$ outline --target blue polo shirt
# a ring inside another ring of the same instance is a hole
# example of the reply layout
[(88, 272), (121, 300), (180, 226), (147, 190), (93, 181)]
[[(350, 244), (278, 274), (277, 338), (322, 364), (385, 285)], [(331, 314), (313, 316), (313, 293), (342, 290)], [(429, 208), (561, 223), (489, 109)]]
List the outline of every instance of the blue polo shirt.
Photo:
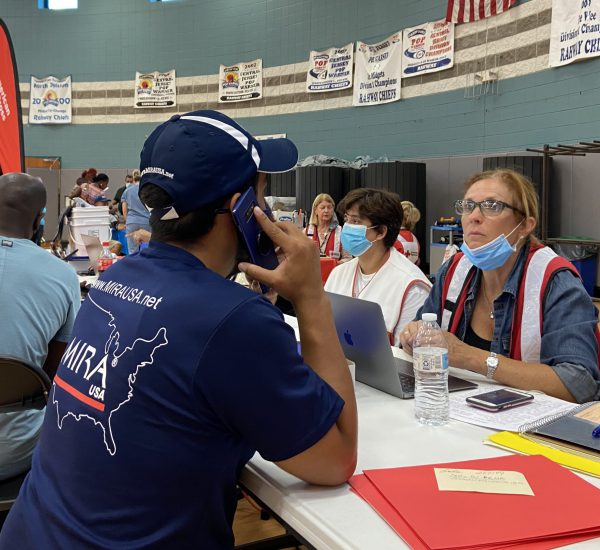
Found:
[[(67, 264), (29, 240), (0, 236), (0, 355), (16, 359), (41, 370), (46, 360), (49, 341), (68, 342), (80, 302), (80, 287), (75, 271)], [(27, 471), (42, 423), (44, 412), (35, 409), (9, 413), (0, 413), (0, 480)]]
[(220, 549), (234, 546), (231, 525), (236, 506), (236, 484), (239, 473), (256, 450), (267, 460), (285, 460), (309, 448), (327, 433), (341, 412), (343, 401), (298, 355), (293, 331), (283, 321), (281, 313), (262, 297), (208, 270), (197, 258), (179, 248), (152, 242), (149, 248), (110, 267), (90, 292), (78, 316), (70, 343), (56, 376), (32, 470), (0, 535), (0, 548), (129, 548), (187, 548)]
[(129, 185), (123, 193), (121, 197), (121, 203), (125, 202), (127, 205), (127, 211), (126, 224), (148, 224), (150, 214), (147, 208), (144, 206), (139, 197), (139, 185)]

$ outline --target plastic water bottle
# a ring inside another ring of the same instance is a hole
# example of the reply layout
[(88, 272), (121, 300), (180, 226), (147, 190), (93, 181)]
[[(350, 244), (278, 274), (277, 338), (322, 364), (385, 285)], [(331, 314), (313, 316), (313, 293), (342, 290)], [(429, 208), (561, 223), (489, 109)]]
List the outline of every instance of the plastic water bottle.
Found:
[(434, 426), (446, 424), (449, 420), (448, 371), (448, 346), (442, 330), (437, 323), (437, 315), (433, 313), (423, 313), (422, 318), (422, 324), (415, 338), (413, 345), (413, 363), (415, 375), (415, 417), (423, 424)]
[(103, 250), (98, 260), (98, 273), (104, 272), (109, 267), (113, 264), (113, 258), (109, 248), (110, 242), (102, 242)]

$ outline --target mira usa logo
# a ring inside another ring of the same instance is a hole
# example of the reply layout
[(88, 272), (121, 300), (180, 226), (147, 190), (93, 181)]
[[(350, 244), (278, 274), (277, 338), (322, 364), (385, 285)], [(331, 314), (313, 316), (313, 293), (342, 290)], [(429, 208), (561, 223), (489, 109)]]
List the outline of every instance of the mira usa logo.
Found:
[(156, 167), (147, 167), (141, 172), (141, 176), (145, 175), (146, 174), (158, 174), (166, 177), (170, 179), (174, 179), (174, 174), (163, 169), (164, 168)]

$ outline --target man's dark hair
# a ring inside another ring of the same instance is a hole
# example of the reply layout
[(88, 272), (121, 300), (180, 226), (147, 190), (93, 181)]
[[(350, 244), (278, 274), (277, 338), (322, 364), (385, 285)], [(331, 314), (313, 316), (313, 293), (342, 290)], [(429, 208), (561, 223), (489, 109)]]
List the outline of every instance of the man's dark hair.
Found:
[(384, 245), (388, 248), (392, 247), (397, 238), (401, 228), (403, 217), (403, 210), (400, 197), (395, 193), (379, 189), (365, 188), (351, 190), (338, 204), (337, 210), (342, 218), (347, 211), (357, 205), (360, 216), (369, 219), (373, 225), (382, 226), (387, 226), (387, 233), (383, 240)]
[[(212, 229), (217, 214), (217, 210), (223, 207), (228, 197), (223, 197), (212, 203), (201, 207), (173, 220), (162, 220), (155, 216), (150, 215), (150, 224), (152, 232), (152, 239), (161, 242), (177, 242), (181, 243), (192, 242), (205, 235)], [(139, 196), (143, 204), (151, 208), (166, 208), (172, 204), (172, 197), (165, 191), (155, 184), (147, 183), (140, 189)], [(255, 185), (258, 176), (255, 176), (240, 189), (242, 193), (251, 186)]]

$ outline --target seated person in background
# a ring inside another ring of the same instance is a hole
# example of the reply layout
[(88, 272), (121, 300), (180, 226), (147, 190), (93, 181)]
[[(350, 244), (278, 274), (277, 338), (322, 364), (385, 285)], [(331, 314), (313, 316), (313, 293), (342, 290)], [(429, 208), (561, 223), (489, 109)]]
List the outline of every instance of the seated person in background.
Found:
[(81, 198), (93, 206), (107, 206), (109, 199), (105, 196), (105, 192), (108, 190), (109, 178), (105, 173), (100, 173), (93, 177), (92, 183), (82, 184)]
[(125, 216), (127, 237), (128, 254), (132, 254), (139, 251), (139, 245), (136, 240), (131, 236), (135, 231), (140, 230), (150, 231), (149, 217), (150, 213), (146, 207), (142, 203), (139, 197), (139, 186), (140, 176), (138, 175), (133, 179), (133, 183), (127, 188), (122, 197), (123, 216)]
[[(426, 312), (435, 312), (448, 340), (450, 365), (480, 373), (502, 384), (525, 390), (539, 390), (556, 397), (579, 402), (598, 399), (600, 395), (600, 375), (598, 368), (597, 312), (572, 264), (541, 244), (533, 234), (537, 223), (538, 199), (532, 182), (510, 169), (477, 173), (466, 182), (464, 198), (455, 202), (456, 213), (461, 215), (464, 238), (462, 252), (455, 255), (439, 269), (432, 292), (417, 317)], [(403, 347), (410, 352), (420, 321), (415, 321), (407, 326), (401, 337)]]
[(352, 256), (342, 248), (341, 241), (341, 228), (335, 213), (335, 203), (330, 195), (321, 192), (313, 201), (309, 223), (305, 230), (306, 234), (319, 246), (320, 257), (329, 257), (338, 260), (349, 260)]
[(420, 212), (411, 201), (402, 201), (403, 215), (403, 220), (401, 228), (394, 246), (398, 252), (405, 255), (414, 264), (419, 265), (420, 261), (419, 255), (420, 253), (420, 246), (417, 238), (413, 232), (415, 227), (421, 216)]
[[(38, 228), (46, 200), (46, 191), (41, 179), (18, 173), (10, 173), (0, 176), (0, 356), (12, 358), (45, 371), (52, 378), (68, 341), (80, 302), (79, 284), (75, 271), (64, 262), (34, 244), (31, 239)], [(0, 479), (5, 479), (30, 469), (31, 455), (40, 431), (44, 414), (43, 410), (25, 410), (21, 412), (0, 413)]]
[[(237, 260), (245, 248), (230, 212), (243, 192), (253, 185), (260, 193), (265, 171), (282, 172), (295, 167), (297, 148), (285, 138), (258, 142), (233, 120), (216, 111), (200, 111), (174, 116), (149, 135), (141, 154), (140, 199), (151, 208), (152, 239), (148, 248), (113, 265), (91, 289), (77, 318), (72, 340), (57, 372), (32, 469), (0, 534), (0, 549), (144, 548), (167, 549), (197, 548), (220, 549), (233, 548), (232, 522), (237, 502), (236, 487), (238, 476), (255, 451), (306, 482), (328, 485), (342, 484), (355, 472), (357, 429), (356, 405), (351, 376), (335, 331), (330, 303), (322, 288), (317, 250), (301, 231), (289, 223), (274, 224), (257, 207), (254, 212), (259, 223), (286, 257), (273, 272)], [(278, 291), (294, 303), (303, 340), (301, 357), (292, 329), (284, 323), (282, 314), (265, 298), (226, 278), (238, 269)], [(84, 348), (87, 365), (76, 352)]]
[(420, 269), (394, 249), (394, 243), (399, 232), (403, 215), (400, 198), (394, 193), (382, 190), (363, 188), (353, 190), (344, 197), (338, 207), (338, 212), (345, 218), (341, 238), (342, 246), (356, 258), (336, 267), (331, 273), (325, 285), (325, 290), (340, 294), (377, 302), (381, 306), (391, 345), (398, 346), (400, 342), (400, 334), (405, 325), (411, 321), (428, 296), (431, 285)]

